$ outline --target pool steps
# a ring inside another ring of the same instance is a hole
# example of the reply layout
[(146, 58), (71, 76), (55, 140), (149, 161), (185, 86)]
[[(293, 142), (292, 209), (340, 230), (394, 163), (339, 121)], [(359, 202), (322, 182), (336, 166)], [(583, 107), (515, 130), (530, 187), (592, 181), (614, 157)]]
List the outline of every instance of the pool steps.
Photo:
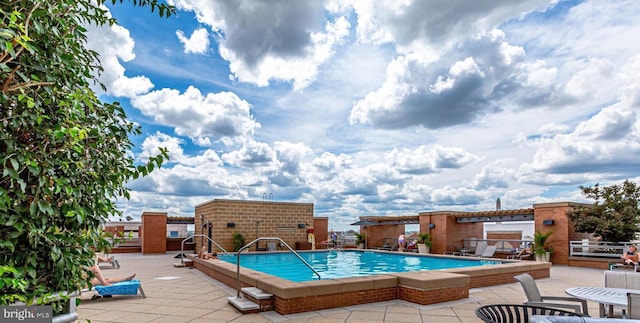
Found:
[(244, 297), (227, 297), (228, 302), (241, 312), (244, 314), (262, 312), (269, 311), (273, 310), (273, 305), (274, 299), (273, 295), (265, 292), (255, 287), (245, 287), (240, 290)]

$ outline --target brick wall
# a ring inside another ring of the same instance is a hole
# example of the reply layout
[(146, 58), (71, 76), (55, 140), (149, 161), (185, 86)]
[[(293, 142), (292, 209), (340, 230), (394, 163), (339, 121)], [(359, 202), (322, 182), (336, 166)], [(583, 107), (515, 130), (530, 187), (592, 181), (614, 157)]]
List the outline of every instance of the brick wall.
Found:
[(516, 282), (513, 277), (523, 273), (527, 273), (531, 275), (534, 279), (546, 278), (550, 277), (550, 272), (548, 268), (546, 269), (529, 270), (525, 270), (518, 272), (511, 272), (507, 273), (490, 275), (482, 276), (472, 276), (469, 288), (477, 288), (498, 285), (507, 284)]
[(340, 307), (356, 305), (389, 300), (397, 299), (397, 287), (389, 287), (380, 289), (359, 291), (313, 296), (301, 297), (286, 299), (276, 296), (275, 299), (275, 311), (282, 315)]
[[(455, 218), (450, 211), (442, 211), (440, 212), (424, 212), (419, 214), (420, 228), (420, 232), (431, 232), (433, 244), (431, 248), (431, 253), (437, 253), (441, 254), (447, 251), (454, 251), (454, 246), (463, 247), (463, 239), (474, 237), (482, 239), (483, 235), (483, 223), (457, 223)], [(429, 229), (429, 224), (435, 225), (434, 228)]]
[[(212, 239), (228, 251), (234, 251), (233, 235), (239, 233), (243, 235), (246, 244), (260, 237), (279, 237), (293, 248), (296, 242), (307, 241), (307, 229), (314, 228), (313, 203), (288, 203), (284, 202), (225, 200), (217, 199), (212, 201), (196, 206), (194, 223), (197, 235), (202, 233), (202, 224), (208, 221), (212, 224)], [(196, 238), (196, 251), (201, 247), (202, 243), (206, 243), (206, 239)], [(260, 247), (266, 247), (266, 242), (260, 242)], [(305, 228), (299, 228), (299, 224), (304, 224)], [(233, 228), (227, 225), (233, 222)], [(203, 215), (202, 221), (200, 215)], [(204, 234), (207, 234), (206, 228)]]
[(469, 297), (469, 285), (462, 285), (460, 286), (456, 286), (427, 290), (419, 289), (403, 286), (399, 286), (398, 291), (398, 298), (404, 300), (422, 305), (426, 305), (445, 302), (467, 298)]
[(182, 241), (185, 239), (183, 238), (166, 238), (166, 250), (169, 251), (180, 251), (183, 247), (185, 252), (193, 252), (195, 249), (195, 244), (190, 242), (190, 240), (186, 241), (183, 245)]
[(143, 254), (156, 253), (165, 253), (166, 251), (167, 214), (162, 212), (143, 212), (142, 216), (141, 237), (141, 250)]
[[(521, 240), (522, 236), (522, 231), (487, 231), (487, 239), (502, 240), (507, 241), (514, 242), (518, 240)], [(515, 245), (513, 246), (516, 247), (520, 244), (519, 243)]]
[(371, 225), (366, 227), (363, 231), (366, 239), (368, 248), (374, 248), (382, 246), (383, 242), (385, 238), (398, 238), (401, 233), (405, 232), (405, 225)]

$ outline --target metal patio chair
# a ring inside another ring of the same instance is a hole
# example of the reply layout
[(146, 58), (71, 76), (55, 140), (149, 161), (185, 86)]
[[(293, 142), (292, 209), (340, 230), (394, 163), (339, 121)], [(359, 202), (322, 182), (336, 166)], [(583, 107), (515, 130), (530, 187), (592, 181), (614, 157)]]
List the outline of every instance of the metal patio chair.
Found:
[(529, 305), (505, 304), (493, 304), (479, 307), (475, 311), (475, 315), (485, 322), (494, 323), (528, 323), (531, 316), (534, 315), (557, 316), (564, 316), (585, 317), (588, 315), (549, 307)]
[[(588, 309), (587, 302), (588, 301), (572, 297), (554, 296), (542, 296), (533, 277), (526, 273), (519, 275), (513, 277), (518, 281), (519, 281), (528, 300), (523, 303), (526, 305), (531, 305), (547, 307), (572, 309), (577, 313), (582, 313), (588, 316)], [(567, 302), (579, 302), (580, 305), (576, 304), (562, 303), (556, 301)], [(553, 302), (545, 302), (548, 300), (555, 301)]]

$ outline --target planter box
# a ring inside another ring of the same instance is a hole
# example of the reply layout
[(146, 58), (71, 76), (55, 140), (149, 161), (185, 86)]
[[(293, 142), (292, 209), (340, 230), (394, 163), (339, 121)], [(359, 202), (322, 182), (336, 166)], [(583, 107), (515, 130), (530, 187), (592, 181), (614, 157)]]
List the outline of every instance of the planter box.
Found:
[(429, 254), (430, 252), (430, 246), (428, 246), (425, 244), (417, 244), (418, 249), (418, 253), (425, 254)]

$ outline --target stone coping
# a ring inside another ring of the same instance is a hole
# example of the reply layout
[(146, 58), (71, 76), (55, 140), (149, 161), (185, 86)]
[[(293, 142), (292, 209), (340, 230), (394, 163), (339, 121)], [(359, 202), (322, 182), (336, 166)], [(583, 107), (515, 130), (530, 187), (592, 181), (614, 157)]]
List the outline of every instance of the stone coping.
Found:
[[(240, 280), (244, 286), (254, 286), (268, 293), (284, 299), (337, 294), (358, 291), (363, 291), (397, 287), (401, 286), (421, 290), (430, 290), (464, 286), (469, 287), (472, 277), (493, 276), (513, 276), (524, 272), (539, 271), (546, 271), (547, 278), (552, 263), (544, 262), (498, 260), (504, 263), (487, 266), (479, 266), (438, 270), (430, 270), (396, 273), (318, 280), (302, 282), (295, 282), (246, 268), (240, 269)], [(235, 280), (237, 276), (237, 265), (218, 259), (203, 260), (188, 254), (187, 257), (195, 262), (197, 268), (201, 266), (215, 272), (229, 277)], [(445, 255), (431, 255), (427, 256), (461, 259), (460, 257)], [(476, 260), (483, 258), (472, 258)], [(497, 259), (486, 259), (495, 261)]]

